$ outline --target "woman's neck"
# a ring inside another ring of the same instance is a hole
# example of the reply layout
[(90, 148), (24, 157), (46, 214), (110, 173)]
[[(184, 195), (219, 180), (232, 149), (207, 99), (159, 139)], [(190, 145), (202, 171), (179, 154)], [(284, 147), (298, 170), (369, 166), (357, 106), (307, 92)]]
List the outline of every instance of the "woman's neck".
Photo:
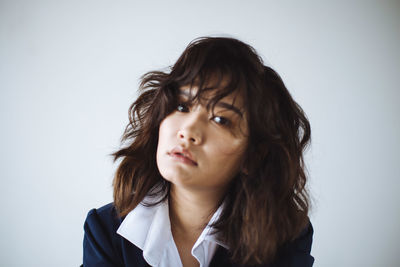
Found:
[(209, 192), (201, 193), (191, 191), (171, 185), (169, 201), (169, 210), (171, 225), (171, 229), (174, 235), (184, 236), (192, 240), (196, 241), (207, 224), (218, 207), (221, 197), (219, 194), (213, 194)]
[(169, 213), (171, 225), (171, 231), (182, 262), (183, 266), (188, 267), (198, 267), (199, 265), (198, 261), (191, 255), (191, 250), (196, 241), (216, 210), (220, 201), (221, 194), (213, 194), (210, 192), (199, 193), (177, 187), (171, 184), (169, 199)]

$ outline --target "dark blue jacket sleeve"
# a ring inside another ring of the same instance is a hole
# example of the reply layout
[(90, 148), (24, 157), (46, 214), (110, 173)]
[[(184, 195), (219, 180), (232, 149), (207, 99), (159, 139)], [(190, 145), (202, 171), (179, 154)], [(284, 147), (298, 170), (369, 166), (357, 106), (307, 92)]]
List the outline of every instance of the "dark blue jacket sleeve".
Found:
[(114, 241), (116, 235), (115, 233), (118, 228), (118, 220), (115, 213), (111, 207), (111, 203), (97, 210), (95, 209), (90, 210), (84, 224), (84, 231), (85, 231), (83, 243), (83, 267), (90, 267), (94, 266), (99, 267), (110, 267), (123, 266), (123, 263), (118, 260), (122, 258), (119, 254), (118, 243)]
[(308, 225), (294, 241), (286, 245), (282, 250), (282, 252), (274, 266), (285, 267), (310, 267), (314, 264), (314, 259), (311, 255), (311, 249), (313, 237), (313, 228), (310, 222)]

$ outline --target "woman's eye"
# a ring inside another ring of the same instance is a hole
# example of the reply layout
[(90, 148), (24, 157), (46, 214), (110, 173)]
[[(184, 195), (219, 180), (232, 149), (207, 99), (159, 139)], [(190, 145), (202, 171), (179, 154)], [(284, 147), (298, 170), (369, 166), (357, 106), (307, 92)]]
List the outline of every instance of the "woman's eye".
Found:
[(178, 104), (177, 109), (179, 112), (188, 112), (189, 110), (189, 108), (184, 104)]
[(214, 118), (213, 116), (213, 119), (216, 123), (221, 125), (226, 126), (230, 124), (230, 121), (227, 119), (223, 117), (219, 116), (215, 116)]

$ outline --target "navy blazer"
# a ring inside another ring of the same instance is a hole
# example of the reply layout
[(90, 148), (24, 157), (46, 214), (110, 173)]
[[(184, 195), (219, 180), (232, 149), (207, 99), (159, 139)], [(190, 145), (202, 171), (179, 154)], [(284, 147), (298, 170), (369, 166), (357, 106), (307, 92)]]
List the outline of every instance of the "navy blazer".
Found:
[[(98, 209), (94, 209), (90, 210), (85, 221), (84, 226), (85, 233), (83, 243), (83, 267), (123, 267), (125, 266), (140, 267), (150, 266), (144, 261), (142, 250), (132, 244), (132, 243), (116, 233), (123, 219), (118, 217), (113, 202)], [(310, 254), (312, 241), (313, 229), (311, 223), (307, 227), (296, 240), (282, 248), (279, 252), (277, 258), (273, 263), (261, 266), (265, 267), (309, 267), (313, 265), (314, 259)], [(246, 267), (246, 266), (235, 264), (230, 261), (229, 252), (224, 248), (219, 246), (214, 255), (209, 267)]]

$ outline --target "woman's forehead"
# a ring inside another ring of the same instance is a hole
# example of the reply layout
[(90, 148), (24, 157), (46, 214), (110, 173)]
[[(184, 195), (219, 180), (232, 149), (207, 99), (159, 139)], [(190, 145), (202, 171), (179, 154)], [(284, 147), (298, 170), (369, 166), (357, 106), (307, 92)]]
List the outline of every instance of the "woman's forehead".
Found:
[[(199, 93), (199, 87), (196, 85), (184, 85), (179, 88), (179, 95), (184, 97), (188, 99), (188, 100), (192, 100), (196, 98), (197, 101), (208, 103), (217, 97), (219, 102), (229, 103), (227, 104), (233, 105), (243, 110), (244, 103), (243, 102), (243, 98), (242, 94), (239, 89), (233, 90), (230, 92), (225, 90), (221, 88), (209, 87), (204, 87)], [(222, 95), (222, 98), (219, 97)]]

